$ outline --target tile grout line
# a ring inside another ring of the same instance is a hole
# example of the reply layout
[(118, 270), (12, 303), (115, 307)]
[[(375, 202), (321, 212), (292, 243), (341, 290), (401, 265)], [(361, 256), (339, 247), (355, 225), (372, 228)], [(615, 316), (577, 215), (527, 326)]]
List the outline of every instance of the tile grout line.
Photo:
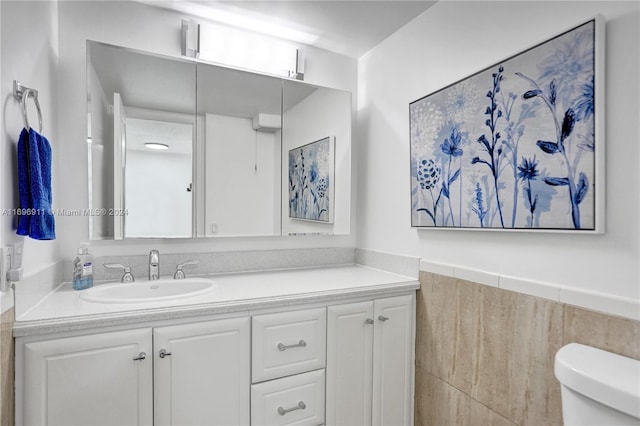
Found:
[(423, 368), (426, 373), (435, 379), (439, 381), (445, 385), (461, 393), (467, 397), (472, 401), (477, 403), (481, 405), (494, 414), (502, 418), (507, 421), (511, 424), (515, 426), (519, 426), (519, 424), (507, 417), (506, 417), (484, 403), (474, 398), (466, 392), (460, 389), (451, 383), (448, 382), (435, 375)]

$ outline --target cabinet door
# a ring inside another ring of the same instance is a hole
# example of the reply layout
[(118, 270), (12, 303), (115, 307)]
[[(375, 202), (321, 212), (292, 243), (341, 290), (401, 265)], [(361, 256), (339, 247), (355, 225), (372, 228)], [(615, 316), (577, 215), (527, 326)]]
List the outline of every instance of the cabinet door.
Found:
[(154, 329), (155, 425), (248, 425), (250, 417), (250, 344), (249, 317), (245, 317), (158, 328)]
[(327, 388), (326, 403), (326, 424), (331, 425), (371, 425), (371, 420), (373, 351), (374, 317), (373, 301), (332, 306), (328, 307), (327, 328), (327, 353), (326, 384)]
[(142, 329), (34, 342), (25, 344), (24, 393), (24, 423), (43, 425), (148, 425), (153, 423), (152, 378), (152, 329)]
[(376, 300), (374, 312), (375, 319), (374, 338), (373, 401), (373, 425), (413, 425), (413, 375), (415, 331), (414, 295), (403, 296)]

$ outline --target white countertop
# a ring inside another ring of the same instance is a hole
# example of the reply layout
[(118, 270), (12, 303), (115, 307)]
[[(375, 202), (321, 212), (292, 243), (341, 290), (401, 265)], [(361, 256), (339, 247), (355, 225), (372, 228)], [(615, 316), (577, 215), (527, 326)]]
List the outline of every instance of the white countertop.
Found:
[(80, 291), (74, 291), (69, 283), (63, 283), (32, 308), (23, 313), (18, 313), (13, 331), (16, 337), (38, 334), (165, 320), (298, 304), (339, 300), (346, 298), (415, 290), (420, 287), (417, 279), (358, 265), (347, 265), (317, 268), (307, 268), (258, 272), (208, 275), (217, 285), (215, 291), (205, 295), (160, 302), (111, 304), (89, 302), (80, 299)]

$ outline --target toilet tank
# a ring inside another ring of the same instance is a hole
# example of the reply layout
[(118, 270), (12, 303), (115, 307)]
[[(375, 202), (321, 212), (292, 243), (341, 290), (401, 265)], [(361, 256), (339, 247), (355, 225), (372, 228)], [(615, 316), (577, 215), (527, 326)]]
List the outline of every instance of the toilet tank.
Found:
[(555, 375), (560, 382), (563, 412), (564, 425), (640, 425), (640, 361), (618, 355), (599, 349), (576, 343), (571, 343), (558, 350), (555, 359)]

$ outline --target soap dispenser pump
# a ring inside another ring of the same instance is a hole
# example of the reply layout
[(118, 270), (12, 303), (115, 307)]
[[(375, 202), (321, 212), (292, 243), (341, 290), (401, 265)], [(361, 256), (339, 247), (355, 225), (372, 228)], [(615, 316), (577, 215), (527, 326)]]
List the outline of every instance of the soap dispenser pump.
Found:
[(74, 290), (81, 290), (89, 288), (93, 286), (92, 256), (89, 252), (89, 243), (81, 243), (76, 256), (73, 261), (73, 279), (72, 286)]

